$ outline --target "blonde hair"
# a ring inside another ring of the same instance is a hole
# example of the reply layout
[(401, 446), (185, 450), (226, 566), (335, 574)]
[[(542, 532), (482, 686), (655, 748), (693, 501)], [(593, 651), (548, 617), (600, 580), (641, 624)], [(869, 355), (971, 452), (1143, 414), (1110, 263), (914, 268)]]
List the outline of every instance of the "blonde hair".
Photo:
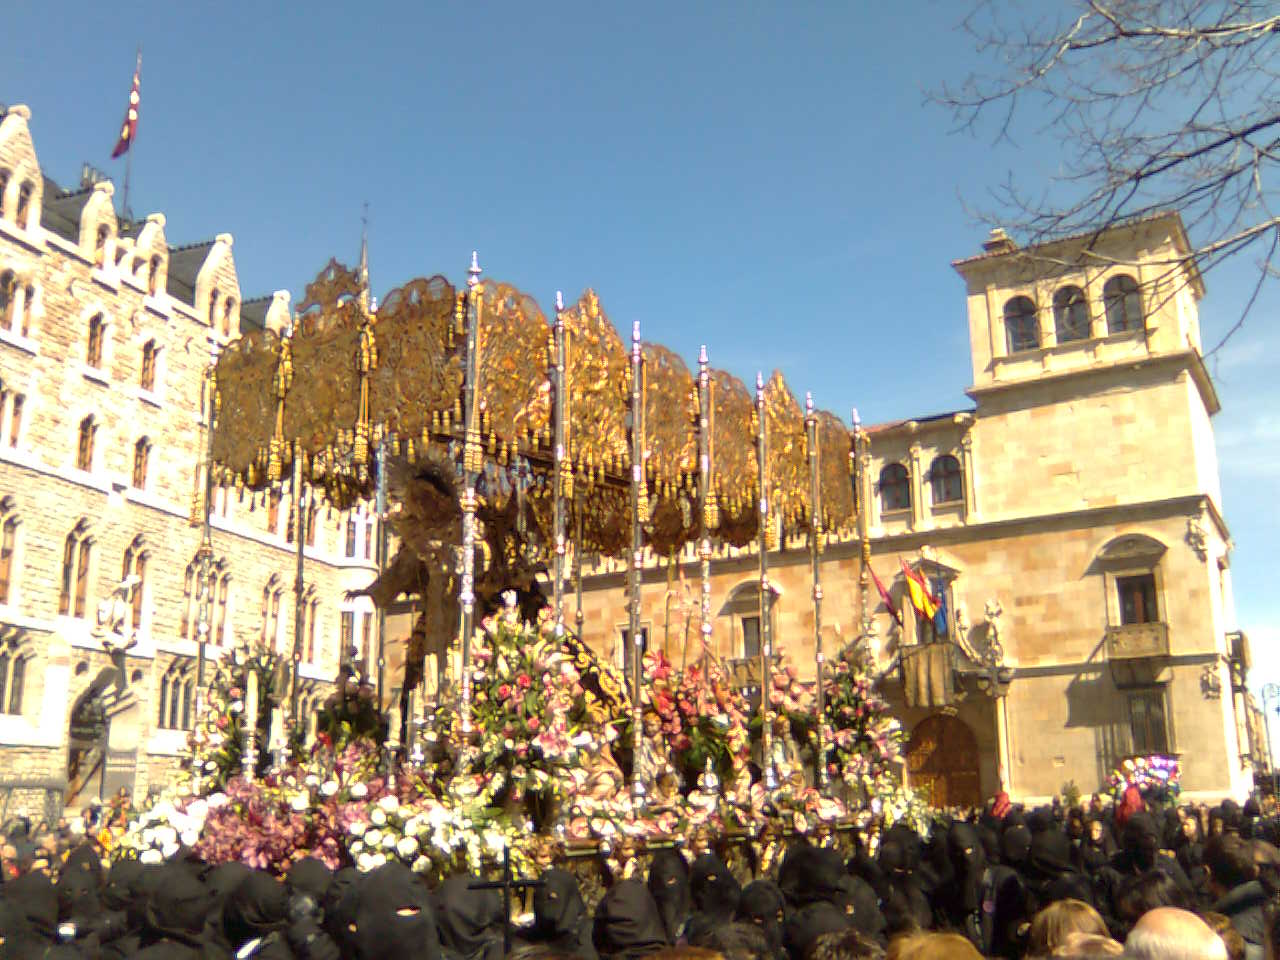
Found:
[(1123, 956), (1124, 946), (1108, 936), (1075, 931), (1068, 934), (1062, 944), (1053, 951), (1052, 957), (1086, 957), (1093, 958), (1107, 956)]
[(885, 956), (886, 960), (982, 960), (982, 956), (967, 938), (958, 934), (950, 933), (917, 933), (898, 937), (891, 942)]
[(1025, 955), (1036, 957), (1054, 955), (1056, 949), (1065, 943), (1069, 935), (1076, 932), (1107, 937), (1109, 932), (1102, 918), (1092, 906), (1078, 899), (1065, 899), (1054, 902), (1040, 910), (1031, 921)]

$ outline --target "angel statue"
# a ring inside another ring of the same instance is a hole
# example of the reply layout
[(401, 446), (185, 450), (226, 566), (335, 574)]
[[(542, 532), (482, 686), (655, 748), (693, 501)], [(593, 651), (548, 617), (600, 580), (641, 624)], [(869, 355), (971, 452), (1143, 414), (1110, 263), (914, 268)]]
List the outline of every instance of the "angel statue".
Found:
[(116, 668), (116, 684), (122, 692), (127, 684), (126, 653), (137, 644), (136, 631), (132, 622), (132, 603), (134, 590), (138, 589), (141, 581), (137, 575), (131, 573), (119, 582), (108, 597), (98, 604), (96, 625), (93, 631)]

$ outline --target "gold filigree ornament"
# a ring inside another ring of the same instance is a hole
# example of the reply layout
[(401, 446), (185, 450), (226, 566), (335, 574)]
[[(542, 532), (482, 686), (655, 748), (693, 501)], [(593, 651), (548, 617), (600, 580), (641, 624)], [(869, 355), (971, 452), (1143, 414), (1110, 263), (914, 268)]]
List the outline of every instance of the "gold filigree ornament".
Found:
[(757, 470), (755, 462), (754, 400), (741, 380), (725, 371), (712, 369), (710, 373), (714, 400), (713, 409), (712, 441), (714, 446), (714, 466), (712, 484), (719, 507), (719, 535), (726, 543), (742, 547), (756, 536), (756, 484)]
[(819, 468), (822, 524), (828, 536), (836, 536), (852, 532), (855, 526), (856, 511), (850, 472), (851, 435), (848, 430), (834, 414), (819, 410), (816, 415), (819, 438)]
[(478, 335), (477, 396), (480, 433), (494, 441), (495, 449), (502, 444), (525, 451), (533, 447), (533, 437), (546, 436), (550, 425), (550, 383), (547, 376), (547, 321), (535, 300), (509, 284), (486, 280), (482, 284), (480, 321)]
[(266, 477), (272, 441), (276, 434), (277, 408), (275, 382), (279, 372), (282, 348), (280, 338), (270, 330), (250, 331), (229, 343), (219, 356), (214, 376), (215, 401), (217, 409), (212, 446), (215, 481), (226, 475), (242, 478), (253, 487)]
[(779, 371), (775, 370), (764, 388), (765, 417), (768, 434), (768, 477), (771, 515), (780, 521), (778, 532), (770, 531), (770, 538), (781, 537), (781, 530), (796, 527), (807, 519), (809, 506), (809, 482), (806, 454), (806, 442), (803, 412)]

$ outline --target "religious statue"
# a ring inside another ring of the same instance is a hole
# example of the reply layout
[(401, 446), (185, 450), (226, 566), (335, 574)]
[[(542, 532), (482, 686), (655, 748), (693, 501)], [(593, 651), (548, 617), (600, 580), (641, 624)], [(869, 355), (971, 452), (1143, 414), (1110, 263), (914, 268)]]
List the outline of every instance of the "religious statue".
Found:
[(771, 761), (779, 783), (789, 780), (797, 772), (803, 785), (805, 781), (805, 765), (799, 748), (792, 736), (790, 720), (785, 713), (774, 712), (771, 725), (772, 739)]
[(642, 876), (641, 866), (638, 854), (638, 847), (634, 838), (626, 834), (622, 834), (617, 839), (606, 856), (605, 863), (611, 878), (611, 885), (621, 880), (634, 879)]
[(773, 819), (767, 819), (762, 827), (758, 844), (759, 853), (758, 857), (759, 867), (758, 873), (762, 876), (774, 876), (785, 852), (785, 845), (782, 831), (777, 821)]
[(607, 745), (601, 742), (597, 755), (573, 773), (578, 783), (578, 794), (597, 802), (601, 802), (613, 799), (625, 788), (625, 778)]
[(1003, 662), (1003, 649), (1000, 638), (1001, 628), (1000, 624), (1003, 613), (1003, 606), (997, 598), (988, 599), (985, 605), (985, 612), (987, 628), (987, 649), (986, 654), (989, 662), (997, 665)]
[(140, 578), (136, 575), (131, 574), (120, 581), (112, 590), (110, 595), (97, 605), (97, 623), (94, 632), (101, 640), (108, 653), (112, 653), (117, 650), (127, 650), (136, 644), (136, 638), (131, 619), (133, 592), (140, 584)]
[(659, 782), (666, 778), (678, 778), (665, 750), (661, 730), (661, 719), (656, 713), (650, 712), (643, 715), (643, 736), (638, 757), (639, 767), (647, 796), (653, 797), (657, 795)]

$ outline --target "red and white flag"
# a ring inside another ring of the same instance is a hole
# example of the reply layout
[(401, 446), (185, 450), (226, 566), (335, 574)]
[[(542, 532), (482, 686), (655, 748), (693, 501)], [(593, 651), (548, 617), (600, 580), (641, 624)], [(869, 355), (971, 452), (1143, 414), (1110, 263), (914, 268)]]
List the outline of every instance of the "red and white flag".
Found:
[(128, 106), (118, 141), (111, 155), (113, 159), (122, 155), (130, 149), (136, 135), (140, 97), (140, 86), (141, 54), (139, 50), (130, 94)]

